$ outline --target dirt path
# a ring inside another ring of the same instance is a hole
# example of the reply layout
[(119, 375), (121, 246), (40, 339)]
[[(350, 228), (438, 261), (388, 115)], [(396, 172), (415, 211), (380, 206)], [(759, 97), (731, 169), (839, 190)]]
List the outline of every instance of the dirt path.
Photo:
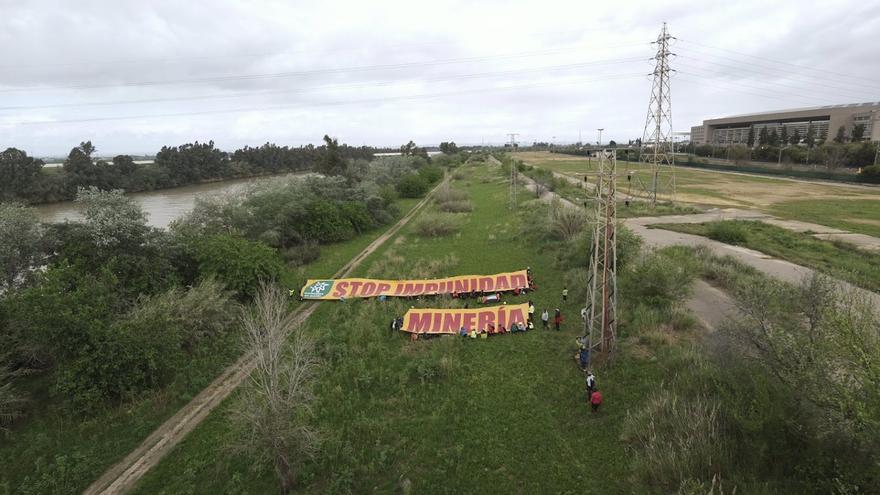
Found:
[[(109, 469), (85, 490), (85, 494), (119, 494), (128, 492), (150, 468), (154, 466), (207, 417), (210, 412), (234, 391), (247, 377), (253, 368), (252, 354), (246, 354), (225, 370), (209, 385), (187, 404), (148, 436), (139, 446), (121, 461)], [(332, 278), (339, 278), (347, 276), (366, 258), (393, 236), (417, 214), (439, 188), (448, 182), (448, 176), (421, 201), (394, 225), (376, 239), (338, 271)], [(303, 302), (295, 311), (296, 326), (302, 324), (319, 307), (317, 302)]]

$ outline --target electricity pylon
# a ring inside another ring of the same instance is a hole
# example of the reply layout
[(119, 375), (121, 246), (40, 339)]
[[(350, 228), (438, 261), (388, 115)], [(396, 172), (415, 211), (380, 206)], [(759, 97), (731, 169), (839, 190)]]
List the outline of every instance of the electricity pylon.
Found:
[(512, 157), (516, 147), (516, 137), (519, 133), (509, 133), (508, 135), (510, 139), (511, 153), (511, 172), (509, 186), (509, 210), (515, 210), (517, 206), (517, 170), (515, 158)]
[(652, 208), (656, 206), (658, 195), (666, 195), (674, 202), (675, 192), (675, 174), (674, 157), (670, 84), (670, 73), (674, 71), (669, 66), (669, 58), (672, 54), (669, 50), (669, 41), (674, 38), (668, 33), (665, 21), (656, 42), (655, 67), (652, 74), (653, 78), (652, 92), (640, 149), (639, 161), (649, 165), (651, 177), (647, 184), (637, 179), (638, 184), (646, 194)]
[[(585, 335), (589, 335), (590, 352), (597, 348), (608, 356), (614, 351), (616, 339), (617, 303), (616, 264), (616, 150), (603, 150), (598, 152), (598, 168), (596, 177), (595, 202), (596, 210), (589, 269), (588, 273), (585, 327)], [(598, 334), (600, 341), (595, 341)]]

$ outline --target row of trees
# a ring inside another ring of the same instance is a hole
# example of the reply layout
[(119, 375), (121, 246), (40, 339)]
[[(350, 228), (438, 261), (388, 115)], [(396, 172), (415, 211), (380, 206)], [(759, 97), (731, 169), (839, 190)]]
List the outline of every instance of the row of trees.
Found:
[(88, 140), (71, 150), (61, 169), (44, 169), (43, 161), (29, 156), (25, 151), (10, 148), (0, 153), (0, 201), (17, 200), (29, 203), (49, 202), (74, 199), (78, 188), (94, 186), (102, 190), (121, 189), (129, 192), (153, 190), (221, 179), (317, 169), (321, 172), (335, 174), (340, 168), (340, 161), (355, 159), (370, 160), (374, 154), (372, 148), (343, 145), (325, 135), (325, 144), (317, 147), (311, 145), (294, 148), (267, 143), (259, 147), (245, 147), (229, 153), (217, 149), (212, 141), (205, 143), (196, 142), (172, 147), (164, 146), (157, 154), (153, 164), (137, 164), (129, 155), (118, 155), (109, 162), (95, 158), (96, 147)]

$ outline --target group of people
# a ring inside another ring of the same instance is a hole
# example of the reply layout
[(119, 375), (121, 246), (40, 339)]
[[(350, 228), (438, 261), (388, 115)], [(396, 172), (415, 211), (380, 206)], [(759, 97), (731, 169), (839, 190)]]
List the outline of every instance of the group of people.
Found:
[(487, 338), (491, 335), (496, 335), (508, 333), (512, 333), (525, 332), (534, 328), (533, 323), (530, 321), (526, 323), (520, 322), (512, 323), (509, 329), (502, 325), (496, 326), (490, 323), (485, 329), (468, 329), (464, 327), (461, 327), (458, 333), (460, 337), (466, 337), (474, 339), (479, 338)]
[[(556, 331), (560, 331), (564, 318), (559, 308), (556, 308), (553, 319), (553, 324)], [(544, 330), (549, 330), (550, 326), (550, 315), (549, 310), (545, 308), (541, 314), (541, 318)]]

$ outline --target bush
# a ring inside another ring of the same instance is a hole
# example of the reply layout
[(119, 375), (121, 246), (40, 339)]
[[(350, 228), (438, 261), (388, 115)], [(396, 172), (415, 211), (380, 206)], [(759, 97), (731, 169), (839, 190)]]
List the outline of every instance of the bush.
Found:
[(440, 167), (433, 165), (422, 166), (418, 171), (418, 174), (426, 180), (429, 185), (437, 182), (443, 178), (443, 171)]
[(415, 223), (415, 230), (417, 234), (423, 237), (439, 237), (449, 235), (459, 230), (458, 222), (455, 215), (446, 213), (442, 214), (430, 214), (424, 215)]
[(720, 221), (708, 223), (707, 237), (714, 240), (728, 244), (737, 245), (741, 245), (747, 242), (747, 230), (742, 223), (735, 221)]
[(425, 177), (419, 174), (409, 174), (401, 178), (396, 187), (396, 189), (400, 196), (404, 198), (419, 198), (424, 196), (430, 188), (430, 184)]
[(229, 289), (235, 291), (239, 297), (253, 297), (261, 280), (272, 280), (278, 278), (283, 268), (282, 264), (275, 250), (264, 244), (229, 235), (216, 235), (195, 240), (194, 253), (202, 277), (213, 275)]
[(570, 207), (560, 207), (553, 210), (552, 231), (554, 238), (565, 241), (569, 241), (574, 238), (586, 228), (588, 223), (588, 218), (586, 214), (582, 209)]
[(624, 424), (623, 439), (635, 448), (632, 462), (634, 475), (643, 485), (659, 489), (665, 493), (672, 493), (686, 480), (711, 480), (726, 472), (732, 458), (726, 444), (719, 403), (704, 396), (685, 398), (664, 387), (663, 391), (654, 393), (649, 399), (645, 407), (633, 414), (628, 414)]
[(461, 201), (453, 201), (441, 203), (439, 205), (439, 209), (444, 212), (455, 213), (464, 213), (472, 211), (473, 207), (470, 201), (463, 200)]
[(631, 270), (627, 271), (622, 281), (623, 291), (631, 298), (659, 308), (680, 306), (691, 293), (693, 282), (698, 272), (698, 267), (689, 250), (673, 247), (651, 252), (639, 259)]

